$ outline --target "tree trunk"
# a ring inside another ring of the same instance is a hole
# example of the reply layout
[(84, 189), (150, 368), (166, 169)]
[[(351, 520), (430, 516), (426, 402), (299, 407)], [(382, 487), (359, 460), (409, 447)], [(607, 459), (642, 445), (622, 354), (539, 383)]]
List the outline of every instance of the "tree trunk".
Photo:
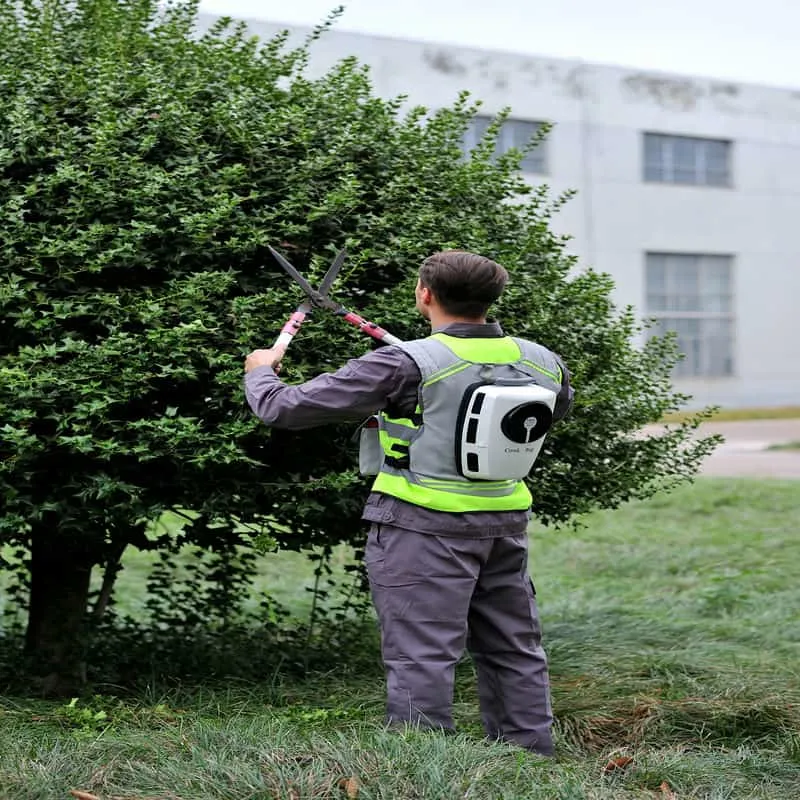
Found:
[(106, 610), (111, 600), (117, 576), (122, 568), (121, 559), (128, 543), (123, 543), (116, 547), (114, 551), (106, 563), (102, 584), (98, 596), (91, 613), (91, 622), (93, 628), (99, 625), (102, 621)]
[(31, 674), (41, 680), (42, 693), (48, 696), (71, 696), (80, 690), (86, 681), (85, 653), (87, 628), (86, 623), (91, 573), (94, 561), (90, 550), (68, 541), (67, 537), (49, 532), (34, 532), (32, 539), (31, 590), (25, 648)]

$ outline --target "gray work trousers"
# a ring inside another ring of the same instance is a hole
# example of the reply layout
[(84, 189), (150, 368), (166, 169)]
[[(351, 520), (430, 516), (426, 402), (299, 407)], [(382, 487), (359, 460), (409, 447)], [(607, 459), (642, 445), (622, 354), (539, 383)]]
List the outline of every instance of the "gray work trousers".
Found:
[(421, 534), (384, 524), (372, 524), (364, 555), (374, 604), (380, 621), (382, 653), (387, 679), (387, 723), (408, 723), (428, 728), (453, 729), (452, 708), (455, 665), (467, 648), (477, 669), (480, 709), (484, 728), (489, 738), (506, 740), (543, 755), (552, 755), (552, 714), (546, 657), (541, 645), (541, 631), (533, 586), (527, 569), (527, 539), (525, 535), (486, 539), (469, 539)]

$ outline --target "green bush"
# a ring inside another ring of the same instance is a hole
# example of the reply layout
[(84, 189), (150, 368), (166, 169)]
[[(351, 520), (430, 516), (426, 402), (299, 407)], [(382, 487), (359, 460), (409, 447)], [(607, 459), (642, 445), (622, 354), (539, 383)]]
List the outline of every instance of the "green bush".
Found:
[[(202, 36), (195, 34), (196, 2), (159, 8), (154, 0), (0, 0), (0, 498), (0, 542), (19, 547), (31, 570), (26, 650), (52, 692), (81, 681), (81, 654), (91, 569), (106, 564), (109, 590), (124, 546), (162, 548), (166, 537), (148, 535), (149, 525), (169, 509), (187, 512), (182, 540), (222, 551), (254, 534), (287, 549), (358, 540), (365, 482), (356, 474), (348, 427), (333, 427), (312, 434), (269, 432), (245, 408), (241, 386), (243, 355), (271, 342), (299, 297), (267, 252), (267, 245), (281, 246), (300, 270), (318, 278), (336, 249), (346, 245), (351, 256), (335, 293), (342, 301), (387, 324), (402, 338), (425, 334), (412, 308), (411, 293), (420, 259), (440, 248), (455, 246), (482, 252), (506, 264), (514, 281), (497, 313), (510, 332), (540, 340), (563, 355), (573, 372), (578, 396), (573, 416), (554, 433), (533, 479), (536, 512), (547, 522), (563, 521), (594, 507), (611, 507), (692, 475), (711, 442), (687, 442), (696, 417), (657, 439), (634, 438), (634, 432), (684, 403), (669, 386), (674, 344), (654, 338), (637, 350), (638, 327), (632, 309), (615, 310), (610, 277), (587, 270), (573, 277), (575, 265), (547, 224), (560, 203), (525, 185), (518, 170), (520, 152), (494, 160), (492, 134), (465, 160), (460, 139), (477, 107), (464, 95), (436, 113), (373, 96), (368, 70), (349, 58), (316, 81), (303, 71), (324, 25), (301, 48), (288, 49), (285, 35), (260, 43), (227, 19)], [(353, 330), (318, 312), (292, 346), (284, 377), (300, 381), (360, 354), (367, 344)]]

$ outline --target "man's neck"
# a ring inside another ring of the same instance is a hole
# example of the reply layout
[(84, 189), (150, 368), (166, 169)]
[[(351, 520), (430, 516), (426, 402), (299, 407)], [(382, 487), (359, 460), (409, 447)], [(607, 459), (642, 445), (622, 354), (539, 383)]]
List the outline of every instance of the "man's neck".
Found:
[(485, 317), (475, 318), (468, 318), (456, 316), (452, 316), (447, 314), (431, 314), (430, 321), (431, 329), (435, 331), (450, 325), (459, 323), (468, 324), (486, 324), (487, 321)]

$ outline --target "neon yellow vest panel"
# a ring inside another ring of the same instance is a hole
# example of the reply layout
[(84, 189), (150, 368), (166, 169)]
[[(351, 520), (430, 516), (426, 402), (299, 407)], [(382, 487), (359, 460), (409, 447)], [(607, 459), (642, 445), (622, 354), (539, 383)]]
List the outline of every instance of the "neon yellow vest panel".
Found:
[[(368, 430), (362, 431), (361, 473), (377, 474), (373, 490), (428, 509), (453, 513), (524, 510), (530, 508), (532, 497), (520, 475), (519, 462), (528, 464), (521, 470), (525, 475), (534, 462), (552, 420), (552, 411), (562, 378), (560, 366), (552, 353), (542, 346), (517, 338), (460, 338), (438, 333), (430, 337), (398, 345), (416, 361), (422, 377), (414, 419), (397, 419), (382, 413), (377, 417), (378, 449)], [(498, 411), (496, 432), (488, 433), (482, 427), (495, 424), (490, 416)], [(492, 471), (500, 475), (511, 474), (516, 476), (487, 480)], [(523, 396), (534, 402), (522, 403)], [(482, 405), (482, 413), (472, 412)]]

